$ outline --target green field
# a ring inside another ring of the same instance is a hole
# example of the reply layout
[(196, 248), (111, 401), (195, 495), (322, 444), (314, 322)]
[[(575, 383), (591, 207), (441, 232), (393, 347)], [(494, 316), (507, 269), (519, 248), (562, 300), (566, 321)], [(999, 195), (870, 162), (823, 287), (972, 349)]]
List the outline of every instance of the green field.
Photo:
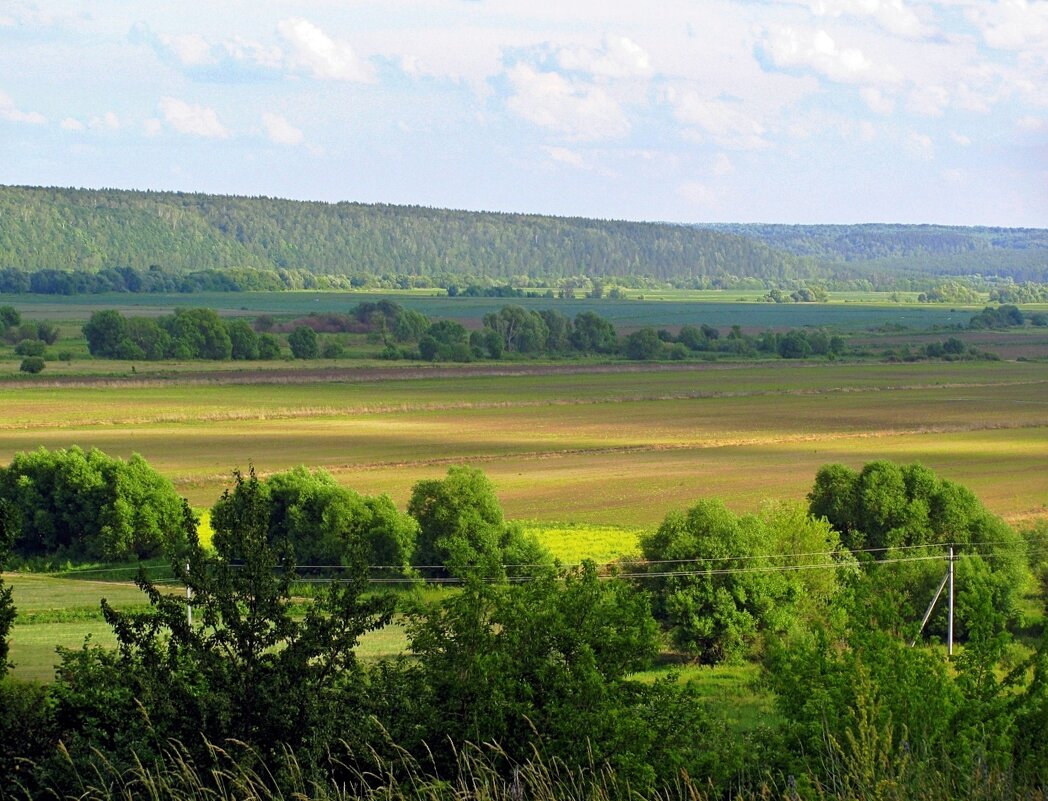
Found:
[(402, 292), (318, 292), (314, 291), (165, 294), (133, 294), (123, 293), (69, 296), (35, 295), (6, 296), (3, 302), (14, 306), (28, 319), (83, 321), (96, 310), (115, 309), (130, 315), (164, 314), (178, 307), (208, 307), (228, 316), (254, 316), (264, 313), (281, 316), (300, 316), (315, 312), (347, 312), (361, 302), (387, 298), (432, 317), (476, 321), (510, 303), (534, 310), (552, 308), (572, 317), (583, 311), (593, 311), (623, 328), (705, 323), (722, 328), (737, 324), (748, 330), (810, 326), (825, 326), (844, 331), (859, 331), (883, 325), (901, 325), (913, 328), (966, 324), (977, 308), (890, 302), (888, 293), (843, 293), (832, 302), (821, 304), (779, 304), (759, 302), (764, 293), (756, 290), (722, 291), (647, 290), (629, 292), (633, 296), (623, 300), (447, 297), (443, 290), (431, 289)]

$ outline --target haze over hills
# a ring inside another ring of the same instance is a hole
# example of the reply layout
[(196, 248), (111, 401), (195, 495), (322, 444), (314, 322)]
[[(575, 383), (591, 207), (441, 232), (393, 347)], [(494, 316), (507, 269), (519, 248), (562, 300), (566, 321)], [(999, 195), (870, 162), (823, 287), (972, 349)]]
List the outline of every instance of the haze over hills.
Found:
[(558, 279), (573, 276), (649, 279), (696, 285), (717, 285), (754, 278), (772, 284), (809, 281), (838, 282), (933, 274), (1000, 275), (1022, 280), (1048, 281), (1048, 231), (1037, 229), (1000, 229), (881, 225), (871, 226), (683, 225), (449, 210), (407, 206), (306, 202), (266, 198), (166, 192), (18, 187), (0, 187), (0, 269), (97, 271), (121, 266), (147, 271), (152, 265), (173, 272), (246, 268), (278, 272), (282, 270), (336, 276), (422, 276), (438, 284), (470, 277), (495, 281)]

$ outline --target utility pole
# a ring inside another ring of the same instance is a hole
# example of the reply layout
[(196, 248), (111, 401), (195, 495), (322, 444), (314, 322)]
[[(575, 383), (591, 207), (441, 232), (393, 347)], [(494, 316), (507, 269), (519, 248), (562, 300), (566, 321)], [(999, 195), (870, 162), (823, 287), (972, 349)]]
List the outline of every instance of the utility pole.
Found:
[(925, 613), (918, 631), (911, 643), (911, 647), (915, 646), (917, 641), (933, 612), (936, 604), (944, 589), (948, 584), (948, 630), (947, 634), (948, 656), (953, 657), (954, 611), (954, 604), (955, 600), (954, 589), (954, 565), (955, 561), (954, 548), (952, 543), (948, 548), (948, 569), (937, 589)]
[(954, 546), (951, 544), (949, 548), (949, 555), (948, 576), (949, 582), (948, 605), (948, 656), (952, 658), (953, 652), (954, 626), (954, 603), (955, 599), (954, 592), (954, 565), (955, 561), (954, 552)]

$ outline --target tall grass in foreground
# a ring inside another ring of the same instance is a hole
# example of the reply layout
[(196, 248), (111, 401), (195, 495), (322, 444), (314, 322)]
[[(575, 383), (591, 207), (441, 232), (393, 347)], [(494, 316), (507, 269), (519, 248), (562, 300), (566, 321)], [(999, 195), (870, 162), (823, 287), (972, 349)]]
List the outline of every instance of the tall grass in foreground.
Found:
[(286, 750), (276, 764), (264, 764), (244, 743), (230, 742), (226, 748), (209, 745), (209, 765), (196, 765), (181, 745), (173, 742), (160, 757), (147, 763), (138, 759), (130, 769), (119, 769), (98, 752), (89, 766), (76, 766), (66, 753), (67, 776), (65, 792), (27, 791), (11, 798), (47, 797), (64, 801), (282, 801), (666, 801), (710, 801), (723, 797), (735, 801), (810, 800), (815, 801), (953, 801), (960, 798), (970, 801), (1048, 801), (1044, 788), (1016, 787), (1009, 775), (986, 771), (966, 776), (919, 768), (905, 760), (889, 762), (880, 742), (851, 742), (842, 747), (830, 741), (827, 745), (828, 776), (822, 781), (809, 776), (768, 779), (721, 794), (682, 773), (675, 782), (656, 791), (637, 791), (607, 767), (570, 768), (560, 761), (538, 758), (514, 766), (498, 747), (468, 745), (459, 750), (454, 768), (445, 777), (435, 764), (425, 765), (397, 747), (393, 756), (381, 756), (374, 751), (343, 761), (331, 754), (329, 775), (321, 779), (308, 776), (292, 752)]

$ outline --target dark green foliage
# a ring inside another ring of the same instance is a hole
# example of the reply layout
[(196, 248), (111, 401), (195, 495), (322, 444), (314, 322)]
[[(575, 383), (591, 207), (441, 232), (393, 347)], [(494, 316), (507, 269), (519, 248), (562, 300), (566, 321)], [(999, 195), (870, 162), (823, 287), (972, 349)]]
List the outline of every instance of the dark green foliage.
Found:
[(570, 336), (570, 340), (574, 349), (581, 352), (606, 354), (615, 352), (618, 346), (617, 337), (614, 327), (611, 323), (592, 312), (582, 312), (576, 316)]
[(197, 758), (207, 761), (206, 740), (222, 744), (250, 764), (253, 758), (271, 759), (287, 747), (294, 749), (304, 771), (311, 772), (338, 737), (359, 737), (361, 674), (353, 650), (360, 636), (389, 622), (393, 599), (371, 593), (365, 597), (366, 573), (361, 562), (346, 569), (342, 583), (332, 585), (301, 614), (293, 614), (289, 588), (295, 577), (293, 561), (268, 543), (269, 504), (263, 487), (253, 474), (247, 479), (237, 473), (235, 490), (224, 497), (223, 534), (213, 558), (197, 547), (191, 512), (185, 507), (182, 516), (192, 548), (173, 568), (192, 590), (195, 625), (188, 624), (185, 599), (160, 592), (143, 576), (138, 579), (153, 608), (145, 613), (120, 613), (103, 603), (104, 615), (116, 633), (120, 651), (112, 654), (93, 648), (65, 653), (54, 689), (56, 720), (68, 750), (89, 764), (99, 748), (106, 758), (127, 766), (133, 757), (147, 762), (171, 739), (177, 739)]
[(299, 326), (288, 335), (288, 344), (295, 359), (316, 359), (319, 355), (319, 339), (315, 330), (307, 326)]
[[(87, 291), (144, 291), (161, 285), (192, 290), (225, 289), (316, 288), (321, 281), (348, 276), (421, 276), (436, 279), (451, 275), (507, 279), (515, 276), (648, 275), (661, 278), (729, 275), (738, 276), (795, 274), (803, 277), (817, 271), (813, 264), (740, 237), (685, 226), (559, 218), (534, 215), (478, 213), (380, 205), (307, 203), (272, 199), (184, 194), (7, 187), (0, 189), (0, 217), (6, 221), (0, 236), (0, 260), (9, 270), (0, 280), (0, 291), (82, 292)], [(77, 274), (52, 269), (56, 264), (76, 269)]]
[(41, 321), (36, 324), (37, 328), (36, 335), (39, 340), (49, 345), (53, 345), (57, 340), (59, 335), (59, 331), (58, 327), (45, 321)]
[(666, 349), (664, 343), (654, 328), (650, 327), (645, 327), (628, 335), (625, 340), (623, 348), (627, 358), (634, 360), (652, 360), (662, 358), (665, 354)]
[(365, 497), (339, 485), (331, 475), (322, 470), (311, 472), (302, 466), (256, 483), (238, 482), (232, 493), (226, 493), (212, 509), (212, 519), (216, 546), (226, 554), (237, 555), (235, 544), (238, 535), (233, 526), (239, 521), (239, 510), (244, 504), (239, 494), (249, 491), (256, 494), (252, 501), (267, 508), (267, 538), (272, 547), (287, 548), (301, 565), (352, 565), (358, 563), (407, 568), (414, 548), (417, 526), (412, 518), (397, 511), (388, 496)]
[(19, 368), (21, 372), (29, 374), (37, 374), (43, 371), (46, 365), (45, 360), (40, 356), (28, 356), (22, 360)]
[(12, 598), (11, 588), (4, 585), (2, 573), (6, 565), (7, 558), (19, 529), (15, 508), (7, 499), (0, 499), (0, 681), (4, 678), (9, 666), (7, 659), (9, 650), (7, 639), (15, 618), (16, 611)]
[(219, 360), (229, 360), (232, 354), (232, 343), (225, 325), (214, 310), (202, 308), (195, 309), (176, 309), (173, 317), (160, 319), (160, 323), (170, 335), (173, 341), (176, 355), (180, 358)]
[(32, 797), (39, 783), (36, 773), (39, 764), (53, 753), (56, 735), (48, 688), (44, 685), (19, 681), (13, 678), (0, 676), (0, 799)]
[(227, 329), (231, 344), (231, 357), (235, 360), (257, 360), (259, 356), (259, 340), (258, 336), (249, 324), (243, 320), (227, 321)]
[(425, 315), (417, 311), (408, 309), (403, 311), (396, 319), (392, 327), (394, 338), (399, 342), (407, 342), (418, 341), (425, 333), (431, 323)]
[(519, 306), (504, 306), (499, 312), (486, 315), (483, 320), (485, 328), (495, 332), (501, 339), (504, 351), (531, 354), (544, 352), (547, 348), (550, 333), (543, 316), (536, 312), (527, 310)]
[(979, 314), (971, 318), (969, 327), (975, 329), (1020, 327), (1024, 325), (1025, 319), (1023, 314), (1016, 306), (1009, 304), (1003, 304), (997, 307), (987, 307)]
[(550, 557), (533, 538), (526, 537), (517, 526), (506, 523), (491, 481), (479, 470), (463, 466), (450, 468), (445, 479), (420, 481), (414, 486), (407, 511), (420, 525), (413, 563), (417, 566), (445, 566), (456, 576), (478, 573), (489, 576), (501, 576), (508, 570), (512, 574), (530, 575), (543, 566), (551, 563)]
[(280, 358), (281, 352), (278, 340), (271, 334), (266, 333), (259, 336), (258, 347), (258, 358), (262, 360), (271, 360)]
[(472, 352), (470, 348), (468, 331), (459, 323), (451, 320), (441, 320), (430, 325), (426, 332), (419, 341), (419, 352), (422, 359), (428, 361), (446, 361), (467, 362), (472, 359)]
[[(410, 632), (414, 677), (402, 681), (400, 696), (423, 702), (431, 717), (412, 716), (425, 722), (413, 745), (420, 753), (434, 752), (439, 764), (446, 764), (465, 742), (497, 743), (512, 765), (534, 756), (559, 760), (571, 768), (607, 763), (641, 790), (675, 778), (679, 767), (687, 768), (699, 781), (718, 780), (731, 771), (732, 761), (719, 758), (730, 750), (722, 729), (690, 694), (669, 684), (644, 685), (628, 680), (629, 674), (647, 665), (658, 650), (658, 633), (643, 595), (619, 581), (601, 581), (592, 563), (559, 576), (550, 573), (523, 584), (492, 584), (469, 580), (461, 593), (414, 617)], [(393, 709), (390, 728), (401, 732), (408, 728)]]
[(124, 350), (129, 350), (125, 344), (128, 340), (141, 354), (140, 358), (151, 360), (160, 360), (173, 353), (173, 343), (171, 335), (161, 326), (158, 320), (151, 318), (128, 318), (127, 323), (127, 338), (121, 345)]
[[(1018, 595), (1028, 573), (1021, 538), (998, 518), (990, 514), (967, 488), (941, 478), (919, 464), (901, 465), (886, 461), (870, 462), (858, 473), (842, 465), (827, 465), (819, 470), (809, 497), (811, 514), (823, 517), (841, 534), (842, 541), (851, 550), (874, 549), (868, 558), (876, 560), (896, 556), (892, 549), (937, 544), (954, 544), (960, 557), (957, 620), (959, 635), (966, 636), (968, 625), (974, 621), (966, 594), (985, 584), (1003, 621), (1018, 619)], [(932, 596), (945, 565), (936, 562), (889, 566), (888, 570), (872, 574), (870, 578), (897, 592), (910, 603), (915, 617)], [(942, 614), (932, 620), (931, 631), (942, 632)]]
[(738, 658), (753, 646), (762, 632), (784, 633), (823, 617), (839, 586), (836, 569), (789, 572), (774, 571), (774, 566), (789, 562), (791, 555), (804, 555), (804, 562), (828, 568), (849, 563), (840, 555), (837, 535), (828, 526), (805, 515), (798, 506), (769, 506), (758, 516), (737, 517), (718, 500), (704, 500), (686, 512), (671, 513), (654, 533), (641, 538), (641, 548), (653, 577), (643, 582), (651, 591), (656, 617), (665, 624), (675, 645), (709, 664)]
[(128, 338), (128, 327), (127, 320), (116, 310), (105, 310), (92, 313), (90, 320), (83, 327), (83, 332), (87, 340), (89, 352), (95, 356), (110, 358), (117, 358), (118, 349), (122, 342)]
[(21, 322), (21, 317), (19, 312), (13, 307), (9, 305), (0, 306), (0, 335), (4, 334), (9, 328), (14, 328), (19, 326)]
[(31, 357), (39, 357), (43, 356), (46, 350), (46, 343), (40, 340), (32, 339), (24, 339), (17, 343), (14, 350), (17, 355)]
[(16, 455), (9, 467), (0, 468), (0, 497), (11, 505), (19, 525), (13, 551), (22, 556), (53, 555), (86, 558), (122, 559), (151, 556), (177, 547), (182, 539), (181, 502), (170, 482), (158, 474), (137, 454), (125, 462), (93, 449), (86, 452), (75, 446), (67, 450), (48, 451), (44, 448)]

